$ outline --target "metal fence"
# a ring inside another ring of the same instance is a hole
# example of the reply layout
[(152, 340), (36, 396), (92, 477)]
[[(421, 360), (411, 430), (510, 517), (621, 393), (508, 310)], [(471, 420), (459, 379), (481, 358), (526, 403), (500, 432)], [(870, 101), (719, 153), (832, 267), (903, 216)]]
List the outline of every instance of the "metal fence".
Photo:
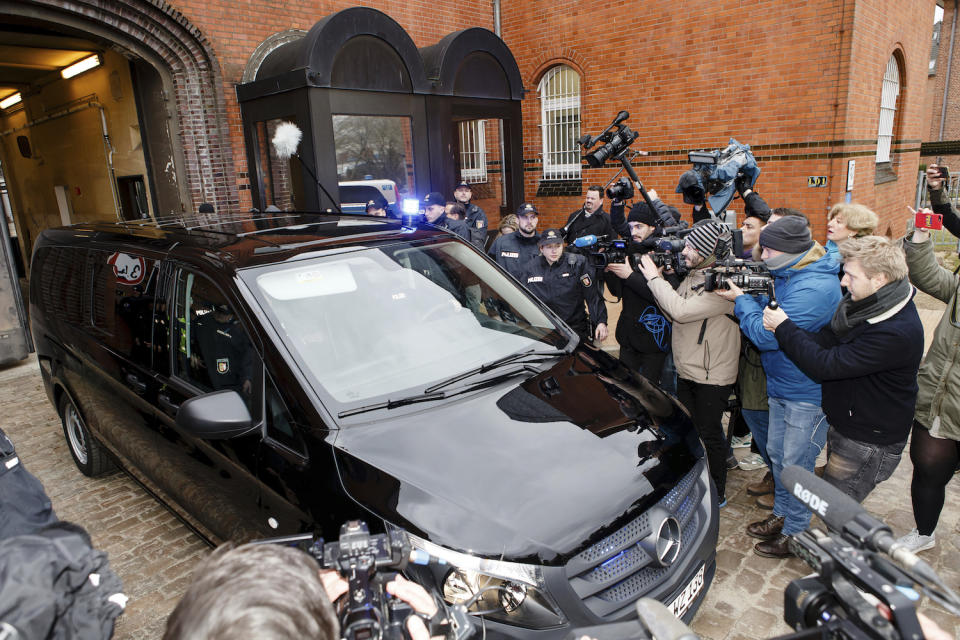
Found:
[[(960, 252), (960, 241), (945, 229), (931, 231), (936, 250), (955, 250)], [(915, 202), (915, 209), (929, 206), (929, 196), (926, 183), (926, 174), (922, 170), (918, 175)], [(954, 206), (960, 208), (960, 175), (951, 175), (949, 180), (948, 193), (949, 198)]]

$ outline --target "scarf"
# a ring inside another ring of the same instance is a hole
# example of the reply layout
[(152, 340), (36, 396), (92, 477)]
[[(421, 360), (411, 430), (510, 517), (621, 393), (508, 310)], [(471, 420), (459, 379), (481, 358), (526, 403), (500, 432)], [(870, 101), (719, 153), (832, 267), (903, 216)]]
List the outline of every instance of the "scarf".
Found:
[(843, 337), (859, 324), (889, 311), (912, 296), (912, 286), (907, 278), (884, 285), (872, 295), (857, 301), (853, 301), (849, 290), (843, 297), (830, 323), (832, 331), (839, 337)]

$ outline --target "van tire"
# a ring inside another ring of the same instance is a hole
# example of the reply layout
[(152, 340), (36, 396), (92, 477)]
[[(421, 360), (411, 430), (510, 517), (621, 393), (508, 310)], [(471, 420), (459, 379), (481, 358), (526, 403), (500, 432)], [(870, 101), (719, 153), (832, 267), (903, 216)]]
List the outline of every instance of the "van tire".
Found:
[(114, 469), (115, 465), (103, 446), (90, 434), (81, 415), (67, 394), (63, 394), (60, 403), (60, 415), (65, 437), (72, 457), (79, 470), (85, 475), (91, 477), (96, 477)]

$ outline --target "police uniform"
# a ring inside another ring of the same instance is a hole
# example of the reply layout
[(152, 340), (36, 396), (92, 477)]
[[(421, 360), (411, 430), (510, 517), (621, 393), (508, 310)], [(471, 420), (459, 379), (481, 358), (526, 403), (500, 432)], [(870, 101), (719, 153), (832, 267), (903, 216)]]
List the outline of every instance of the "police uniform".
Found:
[[(531, 236), (524, 236), (520, 230), (513, 233), (502, 234), (496, 238), (488, 251), (488, 255), (496, 261), (499, 265), (520, 281), (527, 263), (539, 255), (539, 236), (536, 232)], [(517, 218), (539, 213), (535, 206), (529, 203), (523, 203), (518, 208), (516, 214)]]
[[(427, 223), (460, 236), (464, 239), (470, 242), (470, 231), (464, 221), (456, 220), (447, 217), (445, 212), (432, 222)], [(432, 205), (444, 207), (446, 202), (445, 198), (438, 192), (430, 192), (422, 199), (421, 204), (424, 209)]]
[[(556, 262), (551, 265), (542, 254), (527, 263), (521, 282), (533, 293), (544, 302), (572, 328), (584, 337), (590, 334), (588, 318), (584, 306), (585, 301), (595, 324), (607, 323), (607, 312), (591, 267), (584, 256), (577, 254), (564, 252)], [(554, 239), (558, 242), (563, 242), (559, 230), (552, 229), (547, 231), (541, 236), (540, 243), (545, 244)]]
[[(483, 250), (486, 243), (488, 226), (488, 220), (484, 211), (479, 207), (471, 202), (465, 205), (466, 214), (465, 217), (465, 223), (469, 230), (470, 234), (470, 241)], [(458, 188), (465, 187), (472, 190), (471, 185), (465, 181), (461, 181), (455, 186), (454, 191)]]
[(234, 318), (224, 321), (217, 320), (215, 311), (201, 316), (198, 325), (198, 338), (201, 354), (214, 390), (229, 389), (241, 392), (244, 382), (251, 379), (252, 346), (242, 325)]

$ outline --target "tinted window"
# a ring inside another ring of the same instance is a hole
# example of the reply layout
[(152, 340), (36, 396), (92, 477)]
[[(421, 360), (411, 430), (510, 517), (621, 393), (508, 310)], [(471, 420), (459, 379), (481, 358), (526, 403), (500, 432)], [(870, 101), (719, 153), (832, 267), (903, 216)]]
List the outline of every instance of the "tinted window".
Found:
[(297, 452), (303, 452), (304, 448), (295, 428), (293, 420), (275, 385), (269, 376), (265, 376), (266, 422), (268, 437)]
[(250, 406), (254, 375), (254, 362), (260, 362), (246, 332), (224, 295), (209, 280), (181, 270), (176, 277), (174, 318), (174, 344), (176, 348), (174, 375), (187, 381), (205, 392), (226, 389), (231, 389), (240, 393)]
[(31, 292), (39, 302), (48, 322), (60, 321), (76, 324), (82, 323), (84, 304), (83, 300), (85, 263), (86, 251), (78, 248), (47, 248), (39, 250), (35, 265), (38, 271), (32, 282), (36, 290)]
[(88, 267), (91, 275), (90, 308), (90, 322), (101, 340), (116, 352), (133, 358), (142, 364), (149, 365), (152, 343), (152, 322), (159, 267), (159, 262), (132, 253), (99, 251), (88, 252)]

